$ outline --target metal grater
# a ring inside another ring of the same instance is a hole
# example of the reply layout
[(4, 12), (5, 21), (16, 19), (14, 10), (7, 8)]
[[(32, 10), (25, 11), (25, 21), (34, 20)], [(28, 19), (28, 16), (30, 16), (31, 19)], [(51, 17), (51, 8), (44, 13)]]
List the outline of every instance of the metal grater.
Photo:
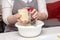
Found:
[(36, 20), (32, 18), (32, 15), (29, 11), (29, 22), (32, 26), (33, 25), (36, 23)]
[[(28, 13), (30, 18), (29, 17), (29, 22), (32, 26), (33, 25), (36, 23), (36, 20), (32, 18), (32, 15), (29, 11)], [(31, 5), (28, 4), (30, 4), (29, 0), (27, 0), (27, 7), (30, 8), (31, 8)]]

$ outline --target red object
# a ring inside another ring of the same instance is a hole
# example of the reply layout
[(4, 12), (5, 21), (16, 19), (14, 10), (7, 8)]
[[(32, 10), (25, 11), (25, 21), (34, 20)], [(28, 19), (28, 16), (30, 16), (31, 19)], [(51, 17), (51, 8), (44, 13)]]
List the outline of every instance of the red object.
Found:
[(28, 11), (31, 12), (32, 12), (34, 8), (32, 7), (33, 8), (28, 8)]
[(60, 22), (60, 1), (59, 1), (52, 3), (48, 3), (47, 5), (48, 15), (48, 19), (57, 18)]

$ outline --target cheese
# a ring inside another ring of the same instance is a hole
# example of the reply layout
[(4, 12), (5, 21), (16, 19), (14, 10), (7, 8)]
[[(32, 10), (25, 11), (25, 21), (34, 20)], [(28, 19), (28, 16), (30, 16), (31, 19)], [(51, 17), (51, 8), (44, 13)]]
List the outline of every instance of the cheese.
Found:
[(28, 22), (29, 18), (28, 10), (25, 8), (21, 9), (19, 9), (18, 12), (21, 16), (22, 15), (20, 19), (21, 19), (22, 21), (27, 20)]

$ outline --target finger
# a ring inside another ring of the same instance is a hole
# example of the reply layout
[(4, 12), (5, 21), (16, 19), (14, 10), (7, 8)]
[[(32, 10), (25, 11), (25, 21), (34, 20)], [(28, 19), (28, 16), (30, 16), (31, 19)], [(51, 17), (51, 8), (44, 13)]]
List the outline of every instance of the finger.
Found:
[(32, 15), (35, 16), (39, 13), (36, 12)]
[(21, 19), (17, 19), (18, 22), (22, 23)]
[(36, 16), (32, 17), (35, 19), (38, 17)]
[(36, 9), (32, 9), (34, 10), (30, 13), (33, 14), (36, 12)]
[(33, 19), (35, 16), (38, 16), (38, 13), (36, 12), (32, 15)]
[(29, 21), (25, 20), (21, 22), (24, 24), (27, 24), (28, 22)]
[(17, 19), (18, 22), (20, 23), (27, 24), (29, 22), (26, 20), (22, 21), (21, 19)]
[(14, 16), (18, 18), (22, 17), (21, 16), (20, 14), (15, 14)]
[(23, 16), (21, 14), (17, 14), (18, 18), (19, 17)]
[(40, 17), (37, 15), (32, 18), (37, 19)]
[(35, 18), (36, 20), (40, 18), (38, 17)]
[(39, 16), (34, 16), (34, 20), (35, 19)]
[(18, 15), (18, 19), (20, 19), (22, 15)]

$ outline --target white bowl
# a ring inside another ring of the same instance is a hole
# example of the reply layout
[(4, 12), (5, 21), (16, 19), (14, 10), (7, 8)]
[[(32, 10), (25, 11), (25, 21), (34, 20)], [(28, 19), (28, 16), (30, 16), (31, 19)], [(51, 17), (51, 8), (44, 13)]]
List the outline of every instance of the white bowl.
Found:
[(42, 27), (44, 24), (44, 22), (38, 20), (36, 23), (37, 26), (36, 27), (34, 26), (22, 26), (17, 22), (15, 25), (18, 29), (20, 35), (24, 37), (33, 37), (38, 36), (41, 32)]

